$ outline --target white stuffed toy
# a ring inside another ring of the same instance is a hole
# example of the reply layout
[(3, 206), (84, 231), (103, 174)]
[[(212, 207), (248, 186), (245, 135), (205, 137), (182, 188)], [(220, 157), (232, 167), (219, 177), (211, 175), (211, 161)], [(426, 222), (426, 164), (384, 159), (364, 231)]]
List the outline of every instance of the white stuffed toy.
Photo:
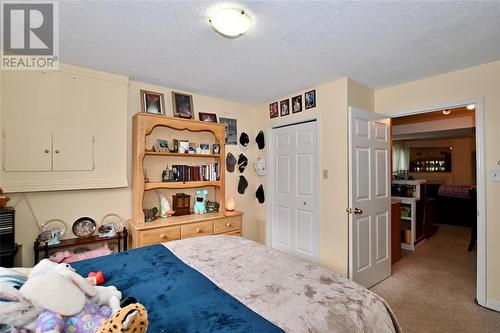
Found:
[(43, 259), (40, 263), (35, 266), (29, 275), (28, 279), (25, 284), (21, 287), (20, 291), (23, 296), (34, 304), (40, 307), (60, 314), (64, 316), (71, 316), (80, 312), (88, 299), (100, 305), (106, 305), (112, 308), (113, 313), (120, 309), (121, 292), (114, 287), (97, 287), (90, 284), (88, 280), (75, 272), (75, 271), (68, 263), (60, 264), (54, 263), (47, 259)]

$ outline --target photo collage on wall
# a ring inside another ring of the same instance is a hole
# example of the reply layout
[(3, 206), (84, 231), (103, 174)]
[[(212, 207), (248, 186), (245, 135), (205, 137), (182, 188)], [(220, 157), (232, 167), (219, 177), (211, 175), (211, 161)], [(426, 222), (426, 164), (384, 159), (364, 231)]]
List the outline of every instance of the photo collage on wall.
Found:
[(274, 118), (286, 116), (292, 113), (297, 113), (303, 111), (303, 99), (304, 101), (304, 109), (306, 110), (311, 109), (316, 107), (316, 90), (312, 90), (305, 93), (302, 99), (302, 95), (298, 95), (291, 98), (291, 103), (289, 99), (282, 100), (279, 102), (274, 102), (269, 104), (269, 114), (271, 119)]

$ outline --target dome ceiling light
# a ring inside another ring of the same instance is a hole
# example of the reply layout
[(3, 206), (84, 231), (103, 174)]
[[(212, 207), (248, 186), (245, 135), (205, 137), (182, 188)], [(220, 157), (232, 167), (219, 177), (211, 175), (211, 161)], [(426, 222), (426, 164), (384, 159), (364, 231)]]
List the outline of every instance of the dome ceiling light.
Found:
[(235, 8), (225, 8), (215, 11), (209, 18), (210, 24), (215, 31), (221, 34), (226, 37), (231, 38), (236, 38), (248, 32), (252, 25), (252, 20), (250, 16), (243, 10)]

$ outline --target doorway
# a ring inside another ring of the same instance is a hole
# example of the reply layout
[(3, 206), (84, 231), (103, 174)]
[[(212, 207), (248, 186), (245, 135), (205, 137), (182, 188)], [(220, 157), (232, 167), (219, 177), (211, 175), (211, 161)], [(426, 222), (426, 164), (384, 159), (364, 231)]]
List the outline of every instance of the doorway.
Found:
[(271, 246), (275, 249), (314, 263), (319, 263), (319, 153), (317, 120), (271, 128), (269, 159), (271, 173), (269, 179), (271, 198), (270, 202), (271, 224)]

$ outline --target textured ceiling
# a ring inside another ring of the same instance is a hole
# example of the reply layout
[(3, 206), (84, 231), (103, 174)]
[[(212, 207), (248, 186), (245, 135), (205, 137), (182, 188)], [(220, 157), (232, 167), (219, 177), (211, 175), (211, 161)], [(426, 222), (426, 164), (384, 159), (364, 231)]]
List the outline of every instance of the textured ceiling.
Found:
[(126, 75), (132, 79), (193, 92), (251, 104), (266, 102), (291, 93), (346, 76), (373, 88), (388, 86), (495, 60), (500, 58), (500, 2), (328, 2), (286, 1), (240, 2), (236, 4), (251, 14), (255, 24), (249, 33), (237, 39), (227, 39), (214, 32), (208, 24), (206, 15), (221, 2), (206, 2), (65, 1), (60, 4), (60, 58), (63, 62)]

